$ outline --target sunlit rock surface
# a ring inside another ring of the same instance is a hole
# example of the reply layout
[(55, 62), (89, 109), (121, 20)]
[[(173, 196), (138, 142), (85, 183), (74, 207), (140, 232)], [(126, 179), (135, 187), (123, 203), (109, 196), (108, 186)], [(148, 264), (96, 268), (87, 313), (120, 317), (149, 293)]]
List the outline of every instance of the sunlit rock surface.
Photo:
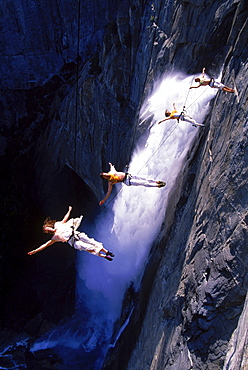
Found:
[[(31, 369), (40, 362), (46, 367), (52, 366), (47, 353), (35, 358), (29, 351), (29, 342), (40, 336), (73, 311), (75, 278), (73, 250), (59, 247), (31, 260), (25, 253), (43, 242), (40, 226), (46, 215), (59, 219), (65, 213), (69, 204), (73, 204), (75, 215), (83, 209), (89, 223), (98, 211), (97, 204), (104, 190), (98, 173), (106, 169), (109, 159), (121, 168), (129, 161), (133, 147), (138, 109), (156, 81), (166, 72), (179, 70), (189, 74), (199, 73), (204, 65), (210, 75), (216, 77), (223, 68), (222, 82), (231, 87), (237, 86), (238, 95), (219, 92), (213, 102), (211, 112), (206, 121), (198, 149), (188, 163), (180, 181), (181, 186), (172, 195), (170, 213), (165, 213), (165, 226), (151, 256), (139, 295), (130, 293), (124, 308), (123, 321), (127, 315), (129, 304), (136, 302), (129, 322), (113, 349), (108, 354), (104, 367), (108, 369), (223, 369), (244, 369), (248, 366), (245, 337), (247, 331), (245, 298), (247, 290), (247, 66), (247, 6), (245, 1), (156, 1), (152, 4), (145, 4), (141, 1), (78, 2), (74, 1), (33, 2), (16, 0), (1, 3), (1, 44), (0, 48), (1, 102), (2, 120), (0, 136), (1, 148), (1, 212), (4, 216), (1, 224), (2, 294), (1, 315), (2, 321), (1, 350), (11, 343), (16, 342), (1, 358), (1, 367), (10, 368), (14, 362)], [(53, 358), (53, 366), (60, 361)], [(141, 127), (140, 134), (146, 129)]]

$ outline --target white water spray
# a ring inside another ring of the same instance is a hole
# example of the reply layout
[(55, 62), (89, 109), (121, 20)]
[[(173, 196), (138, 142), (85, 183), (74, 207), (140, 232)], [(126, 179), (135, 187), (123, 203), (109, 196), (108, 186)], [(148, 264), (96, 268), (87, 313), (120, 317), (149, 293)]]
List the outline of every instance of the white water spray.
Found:
[[(168, 184), (163, 188), (151, 188), (128, 186), (121, 184), (115, 185), (119, 192), (113, 201), (107, 201), (108, 205), (106, 209), (99, 218), (96, 229), (91, 236), (103, 243), (105, 247), (115, 253), (114, 261), (110, 262), (83, 252), (78, 252), (78, 275), (77, 288), (79, 299), (84, 301), (90, 316), (83, 324), (87, 329), (87, 334), (83, 339), (81, 335), (73, 334), (73, 344), (75, 348), (77, 340), (87, 353), (93, 350), (103, 341), (110, 339), (114, 322), (120, 315), (123, 298), (127, 288), (133, 283), (135, 288), (138, 289), (151, 246), (159, 232), (163, 221), (170, 191), (175, 186), (175, 182), (198, 131), (206, 129), (201, 127), (195, 127), (184, 121), (169, 120), (158, 125), (157, 122), (163, 119), (165, 109), (173, 110), (173, 103), (175, 103), (179, 113), (186, 104), (187, 114), (194, 118), (198, 123), (202, 123), (208, 111), (209, 103), (216, 93), (216, 90), (209, 87), (189, 90), (189, 86), (193, 83), (193, 76), (187, 77), (177, 74), (166, 77), (155, 86), (153, 94), (145, 101), (140, 113), (140, 124), (153, 115), (153, 120), (149, 130), (149, 135), (144, 147), (136, 147), (129, 168), (130, 174), (164, 181)], [(53, 346), (48, 340), (36, 344), (33, 348), (45, 348)], [(66, 338), (62, 338), (64, 345)], [(71, 340), (70, 334), (67, 341)], [(58, 338), (57, 344), (61, 343)], [(113, 158), (109, 158), (110, 163)]]
[[(177, 75), (165, 77), (162, 83), (157, 84), (153, 94), (147, 100), (140, 111), (140, 122), (146, 120), (148, 116), (154, 115), (148, 139), (144, 147), (135, 149), (128, 171), (132, 174), (159, 180), (166, 181), (167, 185), (163, 188), (146, 188), (141, 186), (135, 187), (119, 184), (115, 185), (120, 190), (114, 201), (108, 205), (109, 213), (104, 212), (104, 216), (99, 219), (96, 232), (94, 236), (97, 240), (101, 240), (107, 248), (115, 253), (114, 262), (108, 262), (103, 259), (97, 259), (92, 256), (79, 254), (78, 283), (79, 292), (82, 283), (95, 295), (103, 297), (107, 309), (104, 318), (114, 322), (119, 316), (123, 298), (126, 288), (133, 282), (137, 289), (151, 246), (159, 231), (164, 218), (168, 195), (173, 186), (187, 154), (198, 131), (205, 128), (199, 127), (194, 127), (190, 124), (182, 121), (178, 124), (176, 120), (170, 120), (157, 125), (158, 121), (164, 118), (164, 112), (166, 108), (172, 110), (172, 106), (175, 101), (179, 113), (182, 109), (187, 95), (186, 110), (188, 106), (187, 114), (193, 117), (197, 122), (202, 123), (207, 113), (210, 101), (217, 91), (208, 87), (188, 90), (193, 81), (192, 76), (188, 77)], [(94, 299), (91, 303), (94, 303), (93, 311), (98, 304)], [(109, 216), (113, 211), (113, 217)]]

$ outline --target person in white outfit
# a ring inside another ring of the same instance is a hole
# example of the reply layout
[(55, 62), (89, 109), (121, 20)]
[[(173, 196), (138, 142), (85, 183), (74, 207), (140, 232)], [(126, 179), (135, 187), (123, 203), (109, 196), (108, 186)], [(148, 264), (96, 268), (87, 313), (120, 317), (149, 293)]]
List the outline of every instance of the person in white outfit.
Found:
[(180, 113), (178, 112), (176, 108), (175, 103), (173, 103), (173, 111), (171, 112), (167, 110), (166, 109), (165, 114), (166, 118), (158, 122), (159, 125), (160, 123), (171, 119), (175, 119), (185, 121), (190, 123), (194, 126), (204, 126), (204, 124), (197, 123), (193, 118), (187, 115), (186, 114), (184, 110)]
[(101, 205), (108, 199), (112, 191), (113, 187), (113, 185), (117, 183), (121, 183), (121, 182), (128, 186), (137, 186), (154, 187), (158, 187), (160, 188), (165, 186), (167, 184), (163, 181), (158, 181), (150, 179), (145, 179), (141, 177), (131, 175), (131, 174), (123, 172), (120, 172), (116, 171), (115, 166), (110, 163), (109, 162), (110, 167), (110, 171), (107, 173), (104, 172), (100, 174), (100, 177), (104, 179), (108, 180), (108, 190), (106, 196), (98, 203)]
[(226, 86), (220, 82), (219, 81), (215, 81), (213, 78), (209, 79), (206, 79), (205, 76), (205, 69), (204, 67), (202, 71), (202, 75), (199, 79), (199, 77), (195, 78), (195, 82), (199, 83), (198, 84), (197, 86), (191, 86), (190, 89), (202, 87), (200, 86), (209, 86), (212, 88), (216, 88), (223, 91), (231, 93), (234, 93), (235, 91), (235, 90)]
[(56, 221), (46, 217), (46, 219), (43, 225), (43, 232), (52, 234), (53, 236), (50, 240), (36, 249), (27, 253), (30, 255), (32, 255), (43, 250), (56, 242), (66, 242), (77, 250), (82, 251), (86, 251), (97, 256), (102, 257), (110, 261), (113, 261), (114, 254), (103, 247), (103, 244), (93, 239), (88, 237), (84, 232), (77, 231), (83, 217), (73, 218), (69, 219), (70, 214), (72, 207), (70, 206), (68, 211), (64, 217), (62, 221)]

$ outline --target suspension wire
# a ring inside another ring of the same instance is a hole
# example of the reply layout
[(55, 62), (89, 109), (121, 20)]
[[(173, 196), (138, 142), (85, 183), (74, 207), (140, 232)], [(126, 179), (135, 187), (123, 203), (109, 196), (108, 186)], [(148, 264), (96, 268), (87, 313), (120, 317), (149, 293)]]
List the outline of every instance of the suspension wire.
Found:
[[(185, 109), (186, 103), (189, 95), (190, 89), (189, 87), (188, 92), (189, 93), (187, 93), (185, 101), (183, 107), (183, 111)], [(195, 75), (194, 75), (192, 79), (191, 86), (194, 80), (195, 76)]]
[[(132, 141), (131, 148), (130, 152), (132, 156), (132, 154), (133, 150), (136, 136), (138, 124), (139, 124), (139, 120), (137, 117), (136, 122), (134, 129), (134, 132), (132, 136)], [(126, 169), (128, 169), (128, 167), (130, 166), (126, 165)]]
[[(140, 172), (147, 164), (151, 159), (157, 152), (167, 139), (170, 137), (177, 127), (179, 123), (179, 122), (175, 123), (170, 127), (170, 129), (173, 128), (170, 132), (170, 130), (168, 130), (169, 134), (163, 139), (157, 148), (148, 159), (145, 163), (140, 169), (137, 173), (138, 175)], [(122, 186), (105, 206), (103, 211), (104, 211), (120, 192), (123, 188), (123, 183)], [(138, 123), (138, 119), (137, 122), (135, 126), (135, 130), (132, 141), (131, 152), (133, 149), (135, 136)], [(205, 93), (206, 89), (204, 89), (203, 93), (200, 94), (187, 108), (187, 109), (191, 106)], [(183, 110), (186, 110), (185, 106), (189, 95), (190, 89), (189, 89), (187, 94), (183, 108)], [(194, 75), (192, 79), (191, 85), (192, 85), (195, 75)], [(130, 166), (126, 166), (128, 170), (128, 168)]]
[[(100, 213), (106, 210), (106, 209), (109, 205), (112, 202), (122, 189), (123, 187), (123, 183), (121, 187), (111, 199), (112, 200), (109, 200), (107, 204), (106, 203), (104, 208)], [(135, 135), (136, 137), (136, 132), (138, 124), (138, 118), (134, 128), (134, 132), (132, 136), (132, 141), (131, 150), (130, 152), (132, 153), (134, 145)], [(128, 170), (129, 166), (127, 164), (126, 166), (126, 170)]]
[(177, 122), (173, 123), (173, 124), (168, 131), (168, 135), (166, 136), (165, 137), (161, 142), (157, 148), (148, 159), (145, 163), (140, 169), (137, 173), (138, 175), (140, 172), (147, 164), (151, 159), (157, 152), (164, 143), (172, 134), (174, 132), (178, 125), (178, 122)]
[[(168, 135), (166, 135), (164, 139), (161, 142), (157, 148), (140, 169), (137, 173), (138, 175), (140, 172), (147, 164), (160, 148), (164, 143), (172, 134), (174, 132), (178, 125), (178, 122), (175, 122), (170, 128), (168, 131)], [(122, 184), (121, 188), (120, 188), (107, 204), (105, 206), (103, 210), (104, 212), (106, 209), (109, 205), (115, 198), (120, 192), (123, 188), (124, 185)]]
[(79, 65), (80, 45), (80, 27), (81, 7), (81, 0), (78, 0), (78, 17), (77, 22), (78, 26), (77, 35), (77, 42), (76, 61), (76, 90), (75, 109), (75, 118), (74, 137), (74, 169), (76, 168), (77, 148), (77, 137), (78, 119), (79, 115), (78, 114), (79, 102), (78, 104), (79, 92)]
[(188, 106), (187, 105), (187, 109), (193, 105), (207, 90), (207, 87), (209, 86), (205, 86), (205, 88), (203, 92)]

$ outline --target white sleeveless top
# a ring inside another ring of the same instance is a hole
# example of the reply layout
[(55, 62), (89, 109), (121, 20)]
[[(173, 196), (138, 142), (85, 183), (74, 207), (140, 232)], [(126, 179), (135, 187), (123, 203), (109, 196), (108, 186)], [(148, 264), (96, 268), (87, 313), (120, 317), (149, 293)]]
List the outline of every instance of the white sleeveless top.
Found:
[(54, 226), (55, 230), (55, 234), (53, 235), (52, 240), (63, 242), (67, 242), (72, 234), (73, 229), (71, 228), (74, 227), (74, 231), (79, 227), (83, 216), (81, 215), (80, 217), (73, 219), (73, 218), (69, 220), (65, 223), (63, 223), (60, 221), (56, 222)]

